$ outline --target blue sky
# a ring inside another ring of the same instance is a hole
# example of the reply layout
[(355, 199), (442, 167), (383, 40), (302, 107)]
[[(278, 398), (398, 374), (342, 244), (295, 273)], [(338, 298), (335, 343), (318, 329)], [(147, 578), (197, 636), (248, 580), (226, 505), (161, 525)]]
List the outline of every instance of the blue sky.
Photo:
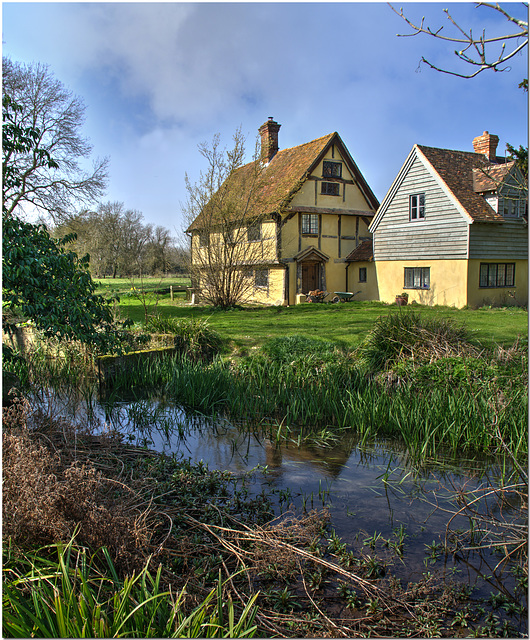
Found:
[[(528, 50), (511, 61), (509, 73), (486, 72), (471, 81), (439, 73), (419, 64), (422, 56), (439, 66), (465, 72), (467, 67), (454, 57), (454, 46), (424, 35), (402, 38), (396, 36), (411, 30), (385, 3), (52, 3), (3, 2), (2, 25), (3, 54), (17, 62), (46, 62), (57, 79), (83, 99), (87, 109), (83, 132), (94, 147), (93, 155), (110, 159), (109, 185), (105, 200), (124, 202), (125, 206), (142, 212), (146, 222), (162, 225), (176, 235), (183, 229), (181, 205), (186, 199), (185, 172), (195, 182), (204, 164), (196, 146), (219, 133), (227, 147), (239, 125), (247, 138), (250, 158), (259, 126), (271, 116), (282, 125), (279, 135), (280, 148), (295, 146), (337, 130), (377, 197), (382, 200), (414, 143), (453, 149), (472, 150), (472, 139), (486, 130), (500, 136), (499, 153), (503, 154), (506, 143), (528, 145), (528, 95), (517, 86), (528, 74)], [(500, 36), (509, 25), (490, 9), (466, 2), (453, 4), (426, 3), (394, 4), (412, 18), (452, 33), (444, 8), (465, 28)], [(520, 4), (501, 5), (523, 19), (527, 10)]]

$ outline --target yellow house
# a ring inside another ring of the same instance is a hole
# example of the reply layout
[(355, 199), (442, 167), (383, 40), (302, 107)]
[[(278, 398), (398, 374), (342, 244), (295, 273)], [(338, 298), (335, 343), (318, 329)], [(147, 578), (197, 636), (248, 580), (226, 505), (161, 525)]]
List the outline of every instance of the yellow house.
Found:
[[(347, 282), (347, 275), (353, 276), (346, 258), (371, 235), (368, 228), (377, 210), (379, 203), (337, 132), (295, 147), (279, 150), (278, 133), (281, 126), (270, 117), (259, 129), (261, 137), (261, 157), (235, 171), (226, 182), (239, 187), (230, 193), (238, 193), (238, 199), (253, 188), (252, 204), (246, 204), (245, 215), (231, 221), (230, 225), (215, 224), (207, 225), (205, 214), (201, 212), (187, 230), (191, 237), (192, 264), (199, 265), (197, 280), (192, 285), (204, 293), (208, 274), (213, 271), (211, 264), (226, 264), (229, 259), (246, 273), (241, 285), (239, 301), (250, 301), (266, 304), (293, 304), (305, 300), (305, 294), (316, 289), (328, 292), (330, 301), (335, 291), (352, 291), (353, 281)], [(354, 292), (359, 292), (356, 299), (373, 299), (378, 297), (374, 273), (362, 273), (363, 280)]]
[(351, 266), (374, 269), (380, 300), (391, 303), (403, 291), (409, 294), (409, 300), (431, 305), (469, 306), (516, 304), (526, 305), (528, 301), (528, 263), (527, 184), (515, 163), (496, 156), (498, 137), (485, 132), (473, 140), (474, 152), (448, 150), (415, 145), (383, 201), (369, 228), (373, 235), (373, 249), (362, 256), (350, 256)]

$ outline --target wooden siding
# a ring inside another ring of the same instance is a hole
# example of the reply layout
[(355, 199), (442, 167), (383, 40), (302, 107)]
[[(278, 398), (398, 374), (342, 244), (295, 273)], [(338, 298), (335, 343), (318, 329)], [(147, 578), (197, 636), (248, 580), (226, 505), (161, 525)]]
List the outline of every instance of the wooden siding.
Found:
[[(404, 178), (377, 227), (374, 238), (374, 260), (439, 259), (465, 259), (467, 255), (467, 245), (468, 223), (447, 194), (441, 187), (433, 175), (418, 158), (415, 158), (407, 174)], [(425, 220), (409, 222), (409, 195), (425, 192)]]
[(503, 224), (473, 223), (470, 228), (470, 238), (469, 255), (470, 259), (475, 259), (495, 261), (506, 261), (520, 259), (528, 259), (528, 229), (521, 219), (507, 220)]

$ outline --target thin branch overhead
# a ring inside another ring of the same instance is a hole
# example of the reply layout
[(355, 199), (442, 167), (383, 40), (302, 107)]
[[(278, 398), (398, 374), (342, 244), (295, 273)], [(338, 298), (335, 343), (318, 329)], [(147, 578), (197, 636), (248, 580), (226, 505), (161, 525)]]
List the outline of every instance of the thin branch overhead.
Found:
[[(501, 72), (510, 70), (506, 63), (522, 51), (528, 44), (528, 22), (517, 18), (506, 11), (497, 3), (477, 3), (476, 7), (487, 7), (493, 10), (517, 28), (515, 31), (509, 31), (501, 36), (487, 37), (485, 28), (479, 36), (474, 35), (473, 30), (462, 28), (450, 14), (448, 9), (444, 9), (447, 18), (459, 33), (454, 36), (443, 33), (443, 26), (435, 30), (425, 24), (425, 17), (423, 17), (418, 25), (405, 15), (402, 7), (399, 11), (389, 3), (390, 8), (409, 25), (414, 32), (406, 34), (396, 34), (400, 37), (407, 37), (426, 34), (438, 39), (463, 45), (460, 49), (454, 51), (455, 55), (461, 60), (476, 69), (468, 74), (441, 68), (433, 64), (424, 57), (420, 60), (434, 70), (463, 78), (469, 79), (486, 70)], [(492, 46), (496, 43), (501, 43), (500, 51), (492, 52)], [(529, 7), (524, 2), (522, 6)]]

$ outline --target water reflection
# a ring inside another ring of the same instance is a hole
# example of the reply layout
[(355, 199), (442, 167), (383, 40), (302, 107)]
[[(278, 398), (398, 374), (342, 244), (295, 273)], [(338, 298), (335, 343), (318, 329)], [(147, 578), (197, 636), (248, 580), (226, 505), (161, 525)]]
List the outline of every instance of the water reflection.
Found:
[[(510, 576), (493, 577), (497, 558), (490, 555), (470, 552), (456, 562), (452, 555), (438, 555), (435, 562), (429, 560), (428, 549), (444, 541), (450, 514), (459, 508), (454, 503), (455, 491), (462, 486), (471, 491), (498, 481), (500, 470), (494, 462), (483, 459), (438, 459), (418, 464), (398, 441), (382, 440), (362, 446), (353, 432), (345, 431), (332, 448), (296, 443), (296, 433), (291, 441), (279, 445), (271, 435), (270, 429), (187, 413), (182, 408), (161, 400), (140, 399), (135, 401), (66, 403), (56, 394), (48, 398), (49, 407), (56, 402), (55, 415), (63, 415), (82, 422), (90, 422), (94, 430), (118, 430), (128, 442), (169, 454), (176, 454), (195, 462), (204, 461), (211, 469), (228, 470), (238, 476), (255, 469), (249, 491), (258, 494), (264, 490), (276, 497), (278, 508), (292, 505), (298, 510), (327, 506), (333, 528), (351, 546), (361, 551), (365, 548), (365, 540), (376, 533), (389, 540), (400, 527), (405, 533), (405, 562), (393, 566), (397, 576), (407, 581), (419, 579), (423, 572), (436, 568), (446, 577), (460, 580), (477, 587), (477, 594), (488, 596), (495, 582), (496, 588), (513, 588)], [(463, 515), (450, 521), (453, 528), (467, 530), (470, 522)], [(515, 502), (502, 508), (518, 510)], [(483, 573), (492, 577), (484, 579)]]

